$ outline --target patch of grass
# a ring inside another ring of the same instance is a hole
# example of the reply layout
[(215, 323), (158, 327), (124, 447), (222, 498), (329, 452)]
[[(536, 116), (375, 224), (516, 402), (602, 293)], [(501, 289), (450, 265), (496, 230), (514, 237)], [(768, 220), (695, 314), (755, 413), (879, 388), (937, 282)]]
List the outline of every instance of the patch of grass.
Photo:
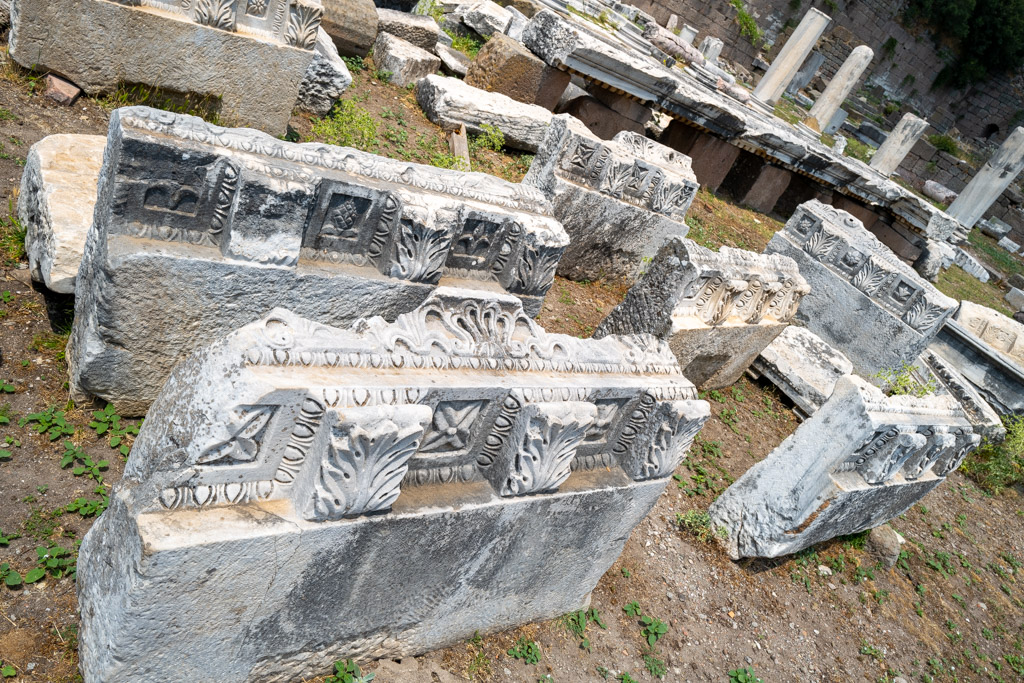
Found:
[(642, 655), (645, 666), (648, 672), (651, 676), (659, 679), (663, 679), (667, 675), (668, 671), (665, 661), (659, 658), (653, 653), (646, 653)]
[(108, 111), (127, 106), (147, 106), (176, 113), (196, 116), (216, 125), (222, 125), (220, 111), (222, 102), (220, 96), (200, 95), (192, 93), (178, 93), (143, 84), (129, 84), (121, 83), (115, 91), (96, 100), (99, 105)]
[(599, 611), (593, 607), (588, 610), (581, 610), (564, 615), (562, 618), (563, 625), (574, 635), (581, 641), (580, 647), (589, 652), (591, 648), (590, 640), (586, 635), (587, 625), (593, 623), (603, 629), (607, 628), (600, 616)]
[(461, 52), (471, 59), (475, 59), (479, 51), (486, 40), (482, 41), (475, 37), (458, 35), (449, 33), (452, 39), (452, 49)]
[(338, 101), (327, 116), (313, 121), (312, 135), (307, 141), (317, 140), (333, 145), (351, 147), (368, 152), (375, 153), (379, 150), (378, 125), (371, 113), (357, 104), (351, 98)]
[(8, 198), (8, 213), (6, 217), (0, 217), (0, 258), (5, 266), (12, 266), (27, 260), (27, 256), (24, 245), (25, 243), (26, 229), (21, 223), (17, 216), (17, 212), (13, 198)]
[(1024, 416), (1004, 416), (1002, 420), (1007, 432), (1005, 440), (1000, 444), (985, 443), (967, 456), (959, 469), (970, 478), (982, 489), (993, 494), (998, 494), (1006, 489), (1024, 481)]
[(844, 152), (845, 155), (859, 160), (865, 163), (869, 163), (875, 151), (871, 146), (856, 139), (851, 137), (848, 142)]
[(914, 375), (915, 367), (904, 361), (899, 368), (887, 368), (872, 377), (883, 381), (883, 391), (889, 396), (909, 395), (922, 398), (935, 392), (937, 388), (935, 380), (930, 378), (924, 383), (917, 380)]
[(749, 666), (728, 671), (729, 683), (764, 683), (763, 679), (759, 678), (756, 674), (754, 668)]
[(507, 651), (508, 655), (521, 660), (527, 664), (538, 664), (542, 656), (538, 645), (535, 641), (528, 639), (522, 635), (516, 642), (514, 646)]
[(994, 280), (984, 283), (955, 265), (939, 273), (935, 286), (943, 293), (958, 300), (964, 300), (984, 305), (1008, 316), (1012, 316), (1013, 312), (1003, 297), (1003, 293)]
[(33, 429), (38, 433), (46, 435), (51, 442), (65, 436), (69, 437), (74, 435), (75, 431), (74, 425), (66, 421), (64, 411), (58, 410), (53, 406), (43, 411), (29, 414), (19, 420), (18, 425), (22, 427), (31, 424)]
[(998, 245), (996, 240), (985, 235), (980, 230), (974, 229), (969, 234), (968, 239), (971, 246), (983, 254), (992, 266), (1000, 270), (1007, 276), (1015, 273), (1024, 274), (1024, 261), (1016, 257)]
[(763, 34), (752, 15), (750, 14), (742, 0), (730, 0), (730, 4), (737, 10), (736, 20), (740, 28), (740, 32), (756, 49), (761, 49), (764, 43), (763, 38)]
[(501, 151), (505, 144), (505, 136), (501, 130), (489, 124), (482, 124), (483, 133), (473, 136), (469, 143), (471, 152), (475, 150), (488, 149), (497, 152)]
[(954, 156), (960, 158), (962, 154), (959, 146), (953, 138), (944, 134), (931, 135), (926, 138), (928, 142), (939, 150)]

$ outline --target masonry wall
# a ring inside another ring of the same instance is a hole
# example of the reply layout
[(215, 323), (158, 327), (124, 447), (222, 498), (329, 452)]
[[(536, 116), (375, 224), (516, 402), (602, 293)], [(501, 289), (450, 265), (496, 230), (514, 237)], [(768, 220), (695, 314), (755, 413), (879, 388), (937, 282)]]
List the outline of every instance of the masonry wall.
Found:
[(893, 112), (886, 118), (893, 124), (905, 110), (926, 117), (940, 133), (955, 128), (963, 135), (1001, 142), (1024, 117), (1024, 80), (1020, 76), (993, 79), (989, 82), (963, 91), (930, 90), (931, 82), (945, 64), (928, 31), (923, 28), (906, 28), (896, 20), (907, 0), (838, 0), (831, 6), (825, 3), (793, 0), (746, 0), (746, 7), (764, 33), (767, 49), (759, 50), (740, 32), (736, 19), (737, 9), (727, 0), (634, 0), (633, 4), (652, 14), (664, 25), (672, 13), (699, 30), (697, 43), (708, 34), (724, 41), (723, 57), (750, 71), (759, 52), (769, 62), (807, 10), (813, 6), (831, 16), (833, 21), (819, 42), (818, 49), (826, 58), (820, 73), (830, 79), (853, 48), (865, 43), (875, 51), (875, 57), (863, 83), (876, 96), (902, 103), (902, 110)]

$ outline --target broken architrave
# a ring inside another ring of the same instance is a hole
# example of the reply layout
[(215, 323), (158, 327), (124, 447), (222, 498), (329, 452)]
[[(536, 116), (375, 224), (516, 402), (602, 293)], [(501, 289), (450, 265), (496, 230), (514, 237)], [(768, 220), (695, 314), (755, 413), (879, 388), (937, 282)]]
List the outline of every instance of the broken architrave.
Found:
[(85, 680), (149, 681), (171, 660), (182, 678), (224, 681), (292, 681), (314, 676), (338, 659), (410, 656), (463, 641), (474, 634), (502, 630), (580, 609), (635, 527), (653, 506), (711, 411), (682, 374), (666, 345), (648, 336), (588, 340), (544, 332), (509, 295), (443, 288), (392, 325), (377, 317), (345, 330), (321, 325), (279, 309), (197, 352), (177, 366), (146, 419), (108, 509), (83, 540), (78, 566), (82, 671)]

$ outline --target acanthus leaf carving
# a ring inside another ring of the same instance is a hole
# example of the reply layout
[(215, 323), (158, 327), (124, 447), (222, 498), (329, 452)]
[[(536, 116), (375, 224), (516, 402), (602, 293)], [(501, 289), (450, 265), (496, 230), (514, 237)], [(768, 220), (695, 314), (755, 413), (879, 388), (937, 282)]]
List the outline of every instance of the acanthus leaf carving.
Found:
[(593, 404), (578, 402), (528, 404), (521, 413), (513, 430), (508, 446), (513, 452), (509, 453), (509, 470), (500, 491), (502, 496), (517, 496), (556, 490), (571, 474), (571, 463), (579, 445), (583, 440), (596, 415), (596, 408)]
[(452, 237), (447, 231), (433, 227), (426, 222), (401, 220), (394, 248), (394, 261), (391, 268), (391, 276), (416, 282), (435, 283), (440, 279), (442, 269), (446, 260)]
[(946, 310), (939, 306), (933, 305), (929, 303), (926, 297), (922, 295), (918, 297), (916, 301), (907, 312), (903, 315), (903, 321), (916, 330), (922, 332), (932, 328), (937, 321), (941, 319)]
[(222, 30), (233, 32), (236, 25), (235, 0), (195, 0), (193, 19), (198, 23)]
[(287, 44), (300, 49), (312, 50), (316, 44), (317, 32), (320, 25), (323, 11), (321, 7), (296, 3), (291, 8), (285, 38)]
[(544, 296), (553, 284), (555, 274), (563, 249), (559, 248), (537, 247), (528, 244), (523, 250), (520, 261), (517, 267), (513, 284), (508, 288), (510, 292), (530, 296)]

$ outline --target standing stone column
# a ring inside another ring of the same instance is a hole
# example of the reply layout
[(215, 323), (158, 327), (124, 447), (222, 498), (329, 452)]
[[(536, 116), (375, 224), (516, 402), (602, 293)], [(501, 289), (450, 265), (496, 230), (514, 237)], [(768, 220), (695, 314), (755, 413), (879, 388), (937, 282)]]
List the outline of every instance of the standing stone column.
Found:
[(984, 165), (948, 209), (947, 213), (967, 228), (972, 228), (988, 209), (1024, 168), (1024, 128), (1017, 126), (998, 150)]
[(754, 97), (770, 105), (774, 105), (780, 97), (815, 45), (818, 39), (831, 20), (829, 16), (812, 7), (805, 15), (790, 38), (783, 47), (754, 91)]
[(928, 127), (928, 122), (910, 113), (906, 113), (871, 159), (870, 166), (886, 176), (891, 175), (897, 168)]
[(830, 122), (875, 56), (872, 49), (862, 44), (854, 49), (834, 76), (825, 90), (812, 107), (808, 117), (804, 120), (804, 124), (819, 132)]

